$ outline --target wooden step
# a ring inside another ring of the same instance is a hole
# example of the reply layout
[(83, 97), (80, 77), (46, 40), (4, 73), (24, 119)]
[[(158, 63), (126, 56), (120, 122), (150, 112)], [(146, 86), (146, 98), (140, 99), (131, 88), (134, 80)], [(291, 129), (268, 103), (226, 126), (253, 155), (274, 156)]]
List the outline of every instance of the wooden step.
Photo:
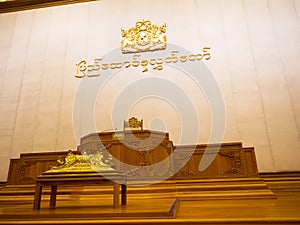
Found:
[[(237, 179), (213, 179), (205, 180), (201, 179), (195, 180), (170, 180), (157, 184), (147, 186), (128, 186), (127, 190), (128, 198), (136, 199), (137, 198), (145, 199), (150, 198), (168, 198), (168, 196), (177, 197), (180, 199), (211, 199), (250, 198), (276, 198), (275, 194), (269, 189), (262, 179), (256, 178), (248, 179), (250, 178), (244, 178), (240, 179), (236, 178)], [(113, 190), (111, 186), (83, 186), (79, 187), (71, 186), (66, 186), (62, 187), (58, 187), (58, 196), (66, 196), (66, 199), (71, 198), (77, 198), (73, 196), (82, 196), (87, 197), (111, 195)], [(29, 185), (25, 186), (7, 186), (0, 191), (0, 202), (14, 202), (12, 201), (25, 202), (32, 201), (34, 194), (34, 185)], [(43, 190), (43, 196), (50, 196), (50, 190), (48, 187)], [(23, 198), (27, 196), (30, 198)]]

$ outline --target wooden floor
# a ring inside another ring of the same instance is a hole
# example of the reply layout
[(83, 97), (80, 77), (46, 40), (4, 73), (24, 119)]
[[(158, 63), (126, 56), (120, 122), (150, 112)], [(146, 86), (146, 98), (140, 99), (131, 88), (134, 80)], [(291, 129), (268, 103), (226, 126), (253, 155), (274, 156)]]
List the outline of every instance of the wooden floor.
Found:
[[(42, 200), (41, 211), (32, 211), (33, 193), (33, 186), (13, 187), (4, 187), (0, 192), (0, 224), (183, 224), (300, 224), (300, 176), (280, 176), (264, 175), (261, 177), (274, 195), (267, 195), (262, 187), (253, 191), (249, 187), (249, 180), (246, 186), (241, 185), (241, 188), (226, 189), (223, 183), (219, 188), (212, 188), (212, 183), (206, 184), (204, 189), (202, 183), (180, 183), (179, 187), (175, 182), (166, 182), (162, 184), (146, 187), (128, 187), (128, 206), (113, 209), (111, 189), (102, 189), (99, 195), (99, 188), (91, 187), (73, 188), (61, 190), (58, 196), (57, 208), (53, 210), (48, 210), (49, 196), (45, 195)], [(260, 190), (265, 193), (260, 197), (252, 193)], [(255, 181), (253, 188), (257, 188), (258, 184)]]

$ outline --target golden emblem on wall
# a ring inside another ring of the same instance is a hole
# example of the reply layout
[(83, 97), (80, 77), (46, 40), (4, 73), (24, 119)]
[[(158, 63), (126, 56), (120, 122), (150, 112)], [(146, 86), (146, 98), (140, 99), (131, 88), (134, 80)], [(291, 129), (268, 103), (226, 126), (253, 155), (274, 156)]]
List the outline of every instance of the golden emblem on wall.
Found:
[(151, 21), (142, 19), (144, 20), (136, 22), (136, 26), (131, 28), (127, 30), (121, 28), (121, 36), (122, 34), (121, 49), (122, 53), (133, 53), (149, 51), (161, 50), (166, 49), (166, 24), (159, 26), (151, 23)]

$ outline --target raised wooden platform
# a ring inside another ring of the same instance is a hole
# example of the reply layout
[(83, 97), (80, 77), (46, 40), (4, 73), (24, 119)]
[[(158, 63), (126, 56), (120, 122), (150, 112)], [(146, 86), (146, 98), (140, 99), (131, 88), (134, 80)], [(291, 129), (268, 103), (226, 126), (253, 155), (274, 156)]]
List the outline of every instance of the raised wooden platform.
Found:
[[(197, 224), (300, 224), (300, 176), (293, 173), (292, 175), (276, 176), (276, 174), (263, 175), (258, 179), (251, 179), (239, 183), (238, 179), (220, 180), (216, 179), (210, 180), (186, 181), (188, 180), (166, 181), (162, 183), (144, 187), (128, 187), (128, 203), (127, 207), (113, 208), (111, 204), (112, 196), (112, 187), (102, 187), (92, 186), (78, 187), (67, 187), (60, 191), (62, 195), (58, 196), (56, 209), (52, 210), (47, 209), (49, 198), (50, 189), (46, 190), (42, 200), (42, 208), (39, 213), (33, 211), (32, 206), (34, 189), (34, 185), (7, 185), (0, 192), (0, 224), (102, 224), (178, 224), (182, 225)], [(276, 194), (260, 196), (259, 188), (262, 184), (273, 186)], [(257, 192), (257, 197), (250, 193)]]
[[(170, 166), (164, 170), (154, 171), (145, 171), (151, 173), (130, 175), (132, 171), (126, 171), (127, 189), (127, 205), (115, 209), (111, 204), (112, 200), (113, 187), (98, 185), (88, 186), (71, 186), (65, 185), (57, 189), (58, 195), (55, 209), (48, 209), (51, 190), (45, 187), (41, 201), (41, 212), (32, 211), (32, 206), (34, 198), (34, 182), (37, 176), (48, 169), (50, 165), (54, 165), (58, 157), (64, 157), (67, 152), (44, 153), (34, 153), (22, 154), (20, 159), (12, 159), (8, 176), (7, 184), (1, 187), (0, 196), (0, 224), (135, 224), (139, 225), (146, 224), (286, 224), (300, 224), (300, 173), (274, 174), (258, 174), (255, 157), (254, 148), (244, 148), (241, 143), (224, 143), (220, 145), (174, 146), (167, 133), (143, 130), (132, 132), (115, 132), (95, 133), (83, 137), (78, 150), (92, 154), (97, 151), (106, 149), (121, 161), (136, 166), (149, 166), (168, 157)], [(200, 172), (198, 168), (200, 162), (208, 156), (216, 156), (208, 168)], [(166, 175), (171, 174), (169, 179), (157, 184), (150, 185), (149, 177), (154, 179), (161, 174)], [(179, 171), (175, 170), (178, 166), (188, 155), (189, 160)], [(152, 140), (162, 140), (159, 145), (153, 146)], [(116, 161), (113, 165), (121, 170), (122, 165)], [(152, 133), (150, 141), (142, 142)], [(137, 145), (142, 152), (133, 150)], [(118, 138), (127, 141), (125, 146)], [(138, 141), (132, 137), (138, 137)]]
[[(227, 179), (219, 179), (169, 180), (165, 181), (161, 183), (148, 186), (133, 186), (129, 183), (127, 190), (128, 195), (132, 195), (133, 197), (138, 196), (142, 198), (178, 198), (181, 200), (196, 200), (219, 199), (273, 199), (277, 197), (268, 187), (262, 178), (238, 178), (232, 179)], [(23, 201), (25, 196), (28, 198), (24, 201), (30, 200), (34, 194), (34, 185), (5, 185), (0, 192), (0, 201), (4, 199), (4, 195), (7, 199), (5, 200), (7, 204), (11, 201), (16, 202), (20, 196), (19, 203)], [(82, 195), (99, 195), (99, 193), (110, 195), (112, 194), (112, 188), (103, 186), (80, 186), (76, 187), (72, 186), (65, 186), (62, 188), (58, 188), (58, 195), (63, 196), (72, 195), (78, 193)], [(44, 191), (44, 195), (50, 195), (50, 188), (45, 187)]]

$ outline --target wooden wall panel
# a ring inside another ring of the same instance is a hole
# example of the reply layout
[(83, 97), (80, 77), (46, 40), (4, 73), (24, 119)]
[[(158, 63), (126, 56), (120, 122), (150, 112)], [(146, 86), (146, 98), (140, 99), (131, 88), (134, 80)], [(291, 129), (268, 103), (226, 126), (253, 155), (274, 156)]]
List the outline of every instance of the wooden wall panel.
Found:
[(35, 182), (35, 178), (43, 172), (47, 171), (51, 166), (55, 165), (57, 160), (61, 157), (65, 157), (67, 155), (67, 151), (63, 151), (61, 152), (57, 152), (35, 153), (31, 153), (21, 154), (20, 159), (11, 159), (7, 182), (8, 185), (31, 184)]
[[(167, 133), (158, 132), (154, 133), (150, 130), (143, 130), (141, 131), (133, 131), (134, 135), (137, 139), (133, 137), (131, 132), (124, 133), (123, 140), (118, 140), (113, 132), (99, 133), (88, 135), (82, 138), (81, 143), (78, 147), (76, 154), (86, 152), (90, 154), (100, 151), (104, 148), (108, 149), (117, 159), (113, 163), (117, 170), (124, 171), (124, 167), (121, 166), (117, 160), (136, 166), (149, 166), (161, 161), (172, 154), (174, 155), (168, 159), (170, 168), (162, 169), (158, 171), (151, 169), (140, 174), (130, 170), (125, 170), (128, 174), (128, 179), (130, 179), (133, 173), (135, 178), (147, 179), (154, 175), (170, 177), (174, 179), (222, 178), (258, 177), (258, 173), (255, 155), (254, 148), (243, 148), (242, 143), (238, 142), (232, 143), (223, 143), (219, 149), (218, 145), (174, 146)], [(62, 152), (34, 153), (21, 154), (20, 159), (11, 159), (8, 177), (7, 184), (27, 184), (34, 183), (35, 177), (48, 170), (51, 166), (56, 164), (57, 159), (66, 155), (67, 151)], [(211, 164), (203, 171), (198, 171), (199, 164), (203, 157), (215, 157)], [(148, 144), (155, 143), (155, 140), (161, 140), (161, 144), (150, 150)], [(141, 151), (130, 149), (130, 145), (144, 149)], [(146, 136), (151, 138), (147, 142), (143, 142)], [(182, 164), (183, 160), (188, 160), (186, 164)], [(151, 131), (153, 135), (149, 135)]]

